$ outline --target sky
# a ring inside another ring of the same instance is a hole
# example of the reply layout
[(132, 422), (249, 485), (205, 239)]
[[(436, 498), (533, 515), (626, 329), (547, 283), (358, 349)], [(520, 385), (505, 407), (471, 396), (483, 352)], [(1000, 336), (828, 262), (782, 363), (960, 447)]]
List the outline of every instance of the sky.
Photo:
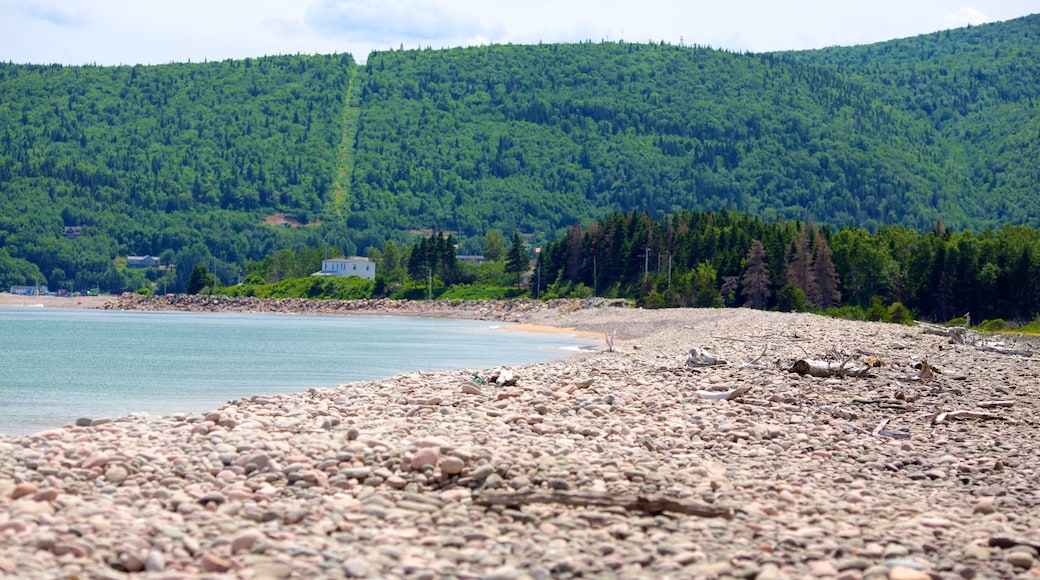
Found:
[(82, 65), (164, 64), (172, 62), (200, 62), (288, 54), (350, 53), (361, 63), (372, 50), (458, 47), (488, 44), (526, 44), (591, 41), (663, 42), (754, 52), (805, 49), (865, 44), (983, 23), (1006, 20), (1040, 12), (1040, 0), (241, 0), (239, 0), (0, 0), (0, 62)]

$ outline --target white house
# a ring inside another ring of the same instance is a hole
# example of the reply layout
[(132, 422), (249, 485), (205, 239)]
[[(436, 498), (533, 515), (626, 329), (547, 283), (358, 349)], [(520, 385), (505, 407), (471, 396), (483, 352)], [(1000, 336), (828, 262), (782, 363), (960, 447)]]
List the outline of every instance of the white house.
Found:
[(321, 276), (337, 276), (344, 277), (355, 276), (366, 279), (375, 280), (375, 266), (373, 262), (363, 257), (353, 257), (349, 258), (341, 258), (327, 259), (322, 261), (322, 270), (312, 275)]

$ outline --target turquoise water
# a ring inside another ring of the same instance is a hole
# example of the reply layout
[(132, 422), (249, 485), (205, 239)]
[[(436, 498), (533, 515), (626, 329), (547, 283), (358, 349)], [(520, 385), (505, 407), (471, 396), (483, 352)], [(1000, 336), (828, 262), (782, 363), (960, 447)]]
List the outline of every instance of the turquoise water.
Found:
[(303, 391), (311, 387), (330, 387), (349, 382), (382, 378), (416, 370), (483, 369), (558, 359), (578, 348), (596, 345), (596, 341), (568, 335), (505, 331), (498, 323), (385, 316), (315, 316), (276, 314), (133, 312), (0, 306), (0, 435), (22, 435), (67, 424), (81, 417), (116, 417), (142, 412), (158, 415), (212, 410), (230, 400), (261, 394)]

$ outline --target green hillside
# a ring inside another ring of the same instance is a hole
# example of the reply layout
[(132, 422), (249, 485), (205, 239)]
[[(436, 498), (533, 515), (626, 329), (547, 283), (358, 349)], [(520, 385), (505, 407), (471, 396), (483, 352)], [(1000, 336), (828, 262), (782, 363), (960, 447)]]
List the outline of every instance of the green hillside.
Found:
[[(176, 267), (169, 282), (182, 290), (194, 265), (204, 264), (227, 284), (239, 280), (247, 263), (284, 249), (329, 247), (350, 255), (428, 230), (453, 231), (463, 253), (477, 253), (487, 230), (520, 231), (538, 240), (560, 240), (570, 225), (600, 220), (618, 211), (643, 210), (657, 218), (687, 210), (735, 209), (768, 221), (787, 217), (836, 227), (897, 225), (929, 230), (938, 217), (953, 230), (1016, 224), (1040, 227), (1039, 160), (1040, 15), (869, 46), (775, 54), (737, 54), (698, 47), (621, 43), (486, 47), (373, 53), (362, 68), (347, 55), (270, 57), (223, 62), (125, 67), (73, 67), (0, 64), (0, 284), (46, 282), (53, 288), (131, 290), (146, 273), (128, 269), (116, 257), (151, 254)], [(83, 228), (75, 240), (62, 236), (68, 225)]]

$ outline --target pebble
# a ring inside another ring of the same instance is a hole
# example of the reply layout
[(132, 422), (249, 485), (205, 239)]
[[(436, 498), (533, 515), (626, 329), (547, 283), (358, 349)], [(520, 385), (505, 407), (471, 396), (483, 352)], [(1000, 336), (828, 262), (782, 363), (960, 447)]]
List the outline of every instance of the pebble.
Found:
[(213, 573), (224, 573), (229, 571), (233, 565), (232, 561), (226, 558), (210, 552), (205, 552), (200, 559), (200, 565), (203, 571)]
[(462, 459), (451, 456), (440, 458), (439, 467), (444, 474), (449, 475), (457, 475), (461, 473), (466, 463)]
[(1025, 551), (1021, 551), (1011, 550), (1006, 554), (1005, 559), (1008, 563), (1017, 568), (1028, 569), (1032, 568), (1036, 560), (1035, 556)]
[[(707, 309), (663, 311), (583, 308), (580, 301), (524, 305), (526, 317), (545, 311), (555, 325), (596, 329), (616, 324), (620, 335), (639, 336), (642, 350), (619, 338), (613, 352), (585, 352), (566, 359), (513, 369), (516, 385), (472, 385), (472, 376), (495, 376), (499, 368), (419, 373), (293, 394), (250, 397), (197, 413), (98, 420), (19, 438), (0, 438), (0, 576), (59, 577), (146, 575), (171, 579), (233, 573), (244, 578), (339, 577), (489, 578), (618, 577), (864, 578), (1002, 577), (1035, 569), (1038, 520), (1032, 509), (1040, 474), (1030, 431), (1032, 412), (1026, 404), (1001, 409), (1007, 420), (929, 423), (929, 409), (973, 409), (977, 400), (993, 399), (995, 381), (1009, 399), (1040, 375), (1040, 357), (1005, 357), (943, 342), (912, 327), (839, 321), (813, 315)], [(816, 379), (791, 376), (775, 363), (808, 354), (827, 359), (835, 351), (869, 350), (890, 365), (873, 378)], [(736, 510), (731, 520), (631, 508), (620, 504), (657, 498)], [(986, 369), (950, 384), (941, 373), (928, 385), (894, 379), (924, 357), (940, 368)], [(684, 365), (691, 346), (717, 353), (731, 364), (692, 369)], [(754, 389), (735, 401), (701, 399), (696, 390), (722, 391), (747, 384)], [(569, 505), (567, 498), (608, 498), (605, 505)], [(872, 434), (883, 420), (883, 431), (911, 433), (910, 440)], [(512, 494), (518, 499), (489, 507), (480, 502)], [(761, 355), (762, 369), (740, 365)]]
[(412, 470), (421, 470), (423, 467), (436, 465), (439, 459), (440, 455), (437, 447), (423, 447), (416, 452), (412, 457), (409, 464)]

